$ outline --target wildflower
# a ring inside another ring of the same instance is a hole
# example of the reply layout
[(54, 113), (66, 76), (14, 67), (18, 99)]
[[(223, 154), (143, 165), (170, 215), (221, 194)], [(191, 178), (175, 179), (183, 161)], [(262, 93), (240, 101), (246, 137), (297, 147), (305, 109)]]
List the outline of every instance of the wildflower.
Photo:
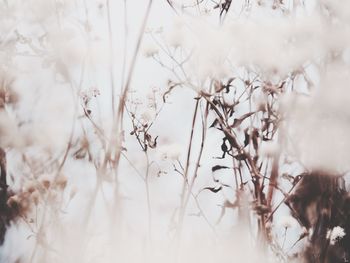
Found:
[(143, 52), (144, 56), (148, 58), (149, 57), (153, 57), (155, 55), (159, 52), (158, 48), (154, 44), (150, 44), (149, 42), (149, 44), (145, 46)]
[(169, 34), (167, 37), (167, 40), (170, 46), (173, 46), (175, 48), (180, 47), (183, 41), (183, 37), (182, 32), (178, 31), (173, 31), (175, 32), (170, 32), (173, 34)]
[(169, 45), (175, 48), (177, 48), (184, 44), (185, 36), (185, 23), (184, 21), (180, 19), (181, 20), (177, 20), (173, 26), (172, 30), (168, 31), (166, 35), (166, 40)]
[(327, 235), (327, 240), (328, 238), (330, 240), (330, 244), (333, 245), (338, 241), (343, 238), (346, 234), (343, 228), (339, 226), (337, 226), (332, 229), (333, 230), (328, 230)]
[(96, 97), (100, 95), (100, 90), (96, 87), (91, 87), (89, 91), (89, 92), (91, 96), (92, 97)]
[(150, 110), (148, 110), (144, 111), (141, 115), (141, 120), (143, 124), (145, 124), (150, 122), (154, 119), (155, 115), (154, 117), (155, 114), (154, 111)]

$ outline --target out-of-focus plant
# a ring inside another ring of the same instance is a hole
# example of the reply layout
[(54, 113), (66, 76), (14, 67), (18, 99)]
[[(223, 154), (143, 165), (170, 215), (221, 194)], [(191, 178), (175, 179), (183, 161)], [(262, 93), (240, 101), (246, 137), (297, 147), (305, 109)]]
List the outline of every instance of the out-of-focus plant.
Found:
[[(0, 258), (7, 262), (113, 262), (117, 260), (131, 262), (171, 261), (184, 262), (240, 261), (257, 262), (264, 254), (267, 262), (347, 262), (349, 255), (349, 197), (344, 183), (348, 168), (349, 94), (346, 87), (349, 80), (349, 4), (339, 1), (230, 1), (146, 1), (141, 19), (129, 12), (140, 12), (126, 1), (19, 1), (1, 3), (0, 81), (0, 235), (3, 246)], [(146, 70), (150, 59), (158, 64), (156, 79), (166, 80), (162, 87), (147, 90), (136, 80), (148, 77), (139, 75), (138, 66)], [(159, 5), (168, 9), (173, 25), (154, 29), (146, 27), (152, 20), (152, 10)], [(20, 240), (24, 246), (17, 255), (11, 240)], [(134, 19), (138, 24), (137, 33), (130, 35)], [(147, 59), (140, 59), (141, 52)], [(294, 236), (291, 229), (298, 229)]]
[[(345, 19), (347, 12), (343, 12), (338, 4), (325, 1), (309, 4), (295, 1), (249, 2), (242, 6), (241, 12), (248, 12), (253, 19), (243, 23), (228, 21), (231, 5), (231, 1), (221, 1), (212, 7), (206, 3), (198, 1), (195, 5), (181, 6), (186, 10), (206, 14), (212, 9), (219, 9), (220, 27), (215, 27), (205, 18), (199, 22), (185, 16), (175, 30), (178, 43), (170, 37), (170, 41), (161, 44), (162, 34), (157, 37), (151, 31), (151, 36), (160, 49), (150, 55), (161, 65), (169, 69), (174, 76), (169, 85), (169, 91), (178, 86), (189, 87), (197, 94), (192, 130), (194, 128), (198, 107), (202, 104), (202, 138), (194, 172), (190, 177), (186, 168), (184, 175), (185, 180), (178, 222), (178, 231), (181, 232), (185, 211), (202, 161), (201, 157), (206, 135), (206, 129), (216, 129), (222, 136), (221, 148), (222, 154), (218, 159), (232, 159), (232, 165), (218, 163), (212, 166), (212, 172), (223, 169), (233, 175), (235, 185), (228, 185), (213, 177), (217, 186), (202, 188), (217, 193), (229, 186), (235, 189), (235, 202), (224, 201), (220, 220), (227, 209), (235, 209), (240, 219), (242, 212), (241, 192), (250, 191), (250, 202), (249, 210), (254, 212), (246, 222), (254, 222), (256, 244), (271, 250), (285, 261), (296, 257), (307, 262), (346, 262), (349, 256), (348, 241), (343, 235), (349, 228), (347, 207), (349, 202), (343, 181), (348, 169), (347, 159), (340, 156), (348, 156), (348, 141), (344, 132), (349, 127), (344, 122), (349, 111), (344, 102), (348, 100), (349, 90), (336, 87), (337, 79), (342, 79), (340, 86), (346, 85), (344, 71), (348, 64), (346, 60), (348, 45), (347, 40), (340, 39), (338, 33), (347, 31), (348, 25)], [(275, 213), (284, 203), (305, 230), (294, 245), (309, 235), (309, 243), (299, 254), (289, 254), (273, 235)], [(334, 227), (340, 227), (342, 235), (338, 244), (333, 243), (330, 232)], [(259, 9), (272, 9), (271, 21), (259, 18)], [(277, 191), (282, 198), (278, 204), (273, 203)], [(172, 67), (163, 62), (161, 54), (176, 67)], [(319, 8), (319, 12), (307, 13), (309, 8)], [(213, 118), (208, 125), (208, 115)], [(341, 140), (340, 144), (329, 138)], [(176, 3), (168, 3), (175, 9)], [(340, 153), (334, 158), (332, 152)], [(192, 134), (189, 148), (192, 149)], [(342, 98), (337, 97), (340, 91)]]

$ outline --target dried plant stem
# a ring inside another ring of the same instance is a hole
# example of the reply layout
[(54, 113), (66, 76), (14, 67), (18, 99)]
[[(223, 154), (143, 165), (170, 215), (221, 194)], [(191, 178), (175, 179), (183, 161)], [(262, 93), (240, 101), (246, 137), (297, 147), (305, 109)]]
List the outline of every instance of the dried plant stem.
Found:
[(193, 116), (189, 146), (187, 155), (187, 159), (184, 174), (184, 182), (182, 190), (181, 200), (181, 204), (179, 213), (176, 236), (176, 248), (179, 252), (181, 241), (182, 233), (184, 222), (185, 215), (189, 200), (191, 195), (193, 196), (201, 214), (214, 232), (215, 234), (215, 230), (203, 213), (199, 205), (197, 198), (194, 196), (192, 191), (198, 174), (198, 169), (199, 169), (204, 147), (206, 135), (207, 127), (207, 120), (209, 109), (209, 103), (206, 103), (206, 106), (204, 116), (202, 116), (202, 133), (200, 147), (196, 162), (194, 169), (193, 175), (190, 182), (188, 177), (189, 165), (191, 157), (191, 152), (193, 140), (193, 135), (196, 122), (198, 109), (200, 105), (200, 99), (197, 99)]
[[(196, 101), (196, 102), (192, 120), (191, 130), (189, 143), (187, 153), (186, 163), (183, 175), (184, 179), (184, 181), (182, 187), (181, 197), (180, 204), (179, 223), (178, 227), (180, 230), (182, 226), (181, 224), (185, 201), (186, 193), (186, 188), (188, 184), (188, 172), (189, 170), (190, 162), (192, 147), (193, 140), (194, 130), (196, 122), (199, 105), (199, 100)], [(181, 232), (181, 230), (178, 231)]]
[(149, 157), (147, 152), (145, 152), (146, 160), (147, 164), (146, 169), (145, 179), (146, 195), (147, 204), (148, 216), (148, 236), (150, 244), (151, 244), (152, 240), (152, 219), (151, 202), (150, 198), (149, 181), (149, 170), (150, 166)]
[(127, 15), (127, 0), (125, 0), (123, 1), (124, 13), (124, 30), (123, 52), (123, 57), (121, 75), (120, 90), (121, 94), (123, 91), (125, 74), (126, 68), (127, 50), (127, 42), (128, 34)]
[(115, 96), (114, 77), (114, 49), (113, 42), (112, 27), (111, 22), (110, 5), (110, 1), (108, 0), (106, 0), (107, 16), (108, 31), (109, 39), (110, 60), (109, 63), (110, 78), (111, 92), (111, 98), (112, 112), (113, 117), (115, 113)]
[[(114, 203), (114, 207), (112, 213), (111, 222), (115, 222), (114, 229), (118, 229), (120, 220), (120, 214), (119, 216), (119, 220), (116, 220), (116, 213), (120, 210), (119, 189), (118, 175), (119, 171), (119, 166), (122, 148), (121, 145), (121, 135), (123, 127), (123, 120), (125, 107), (125, 103), (132, 79), (134, 70), (139, 52), (144, 34), (147, 23), (150, 13), (153, 2), (153, 0), (149, 0), (143, 21), (139, 33), (135, 50), (133, 54), (130, 67), (126, 81), (124, 86), (123, 86), (119, 101), (118, 110), (117, 114), (116, 114), (111, 133), (111, 141), (107, 150), (103, 165), (103, 167), (106, 167), (108, 162), (111, 162), (113, 169), (115, 173), (114, 194), (115, 199)], [(115, 152), (113, 160), (112, 160), (111, 156), (113, 150)], [(121, 233), (116, 233), (118, 237)], [(125, 8), (126, 11), (126, 5)]]
[(207, 125), (207, 120), (209, 109), (209, 103), (206, 103), (206, 106), (204, 115), (202, 119), (202, 133), (200, 147), (196, 162), (194, 171), (193, 176), (191, 179), (191, 181), (188, 186), (187, 192), (185, 196), (184, 202), (181, 208), (180, 213), (180, 217), (179, 221), (180, 227), (180, 231), (181, 231), (184, 219), (184, 215), (186, 211), (187, 206), (195, 183), (195, 181), (198, 175), (198, 171), (199, 169), (202, 156), (206, 137)]
[(114, 160), (114, 165), (116, 168), (116, 175), (118, 169), (117, 169), (119, 162), (121, 153), (119, 135), (120, 137), (121, 127), (123, 120), (125, 105), (125, 103), (132, 79), (135, 66), (141, 45), (143, 37), (148, 19), (152, 6), (153, 0), (149, 0), (146, 12), (143, 21), (139, 34), (135, 51), (134, 51), (127, 79), (121, 95), (119, 101), (118, 109), (118, 113), (114, 122), (112, 131), (111, 138), (115, 138), (117, 136), (116, 142), (110, 144), (106, 154), (105, 163), (110, 159), (111, 151), (117, 148)]
[[(137, 42), (136, 48), (133, 55), (130, 68), (127, 79), (123, 90), (119, 100), (118, 111), (114, 121), (109, 144), (105, 154), (105, 156), (101, 166), (98, 170), (105, 171), (109, 162), (111, 163), (115, 172), (115, 189), (114, 187), (115, 203), (114, 210), (112, 218), (116, 217), (115, 216), (115, 212), (118, 211), (119, 203), (119, 196), (118, 169), (120, 160), (121, 152), (121, 141), (120, 137), (122, 128), (124, 109), (126, 99), (130, 86), (133, 75), (133, 73), (136, 62), (141, 44), (147, 22), (150, 12), (153, 1), (154, 0), (150, 0), (148, 4), (147, 8), (140, 31), (139, 36)], [(91, 215), (91, 211), (95, 202), (100, 185), (100, 180), (98, 177), (97, 180), (96, 185), (93, 196), (88, 205), (88, 211), (85, 223), (87, 226)], [(113, 159), (111, 157), (112, 152), (115, 152), (115, 155)], [(100, 177), (100, 173), (97, 173), (97, 176)]]
[(271, 208), (273, 198), (274, 190), (277, 185), (277, 181), (279, 172), (279, 154), (276, 154), (273, 158), (272, 164), (272, 168), (269, 182), (269, 186), (267, 196), (267, 206)]
[[(275, 154), (273, 157), (271, 174), (270, 176), (268, 193), (267, 194), (267, 206), (271, 209), (274, 191), (274, 190), (277, 186), (277, 181), (279, 173), (279, 164), (281, 152), (280, 148)], [(281, 145), (283, 141), (282, 135), (281, 134), (283, 133), (279, 133), (277, 143), (278, 141), (278, 145)], [(280, 129), (284, 129), (282, 125), (280, 128)]]

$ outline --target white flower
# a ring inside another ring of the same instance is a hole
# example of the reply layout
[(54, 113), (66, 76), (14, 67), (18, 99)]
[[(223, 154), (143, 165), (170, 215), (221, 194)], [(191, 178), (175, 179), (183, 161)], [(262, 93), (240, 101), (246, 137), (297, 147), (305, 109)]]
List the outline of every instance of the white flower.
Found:
[(337, 226), (332, 229), (333, 230), (328, 230), (327, 235), (327, 239), (330, 239), (330, 244), (333, 245), (338, 241), (343, 238), (346, 234), (343, 228), (339, 226)]
[(144, 124), (151, 122), (155, 117), (155, 112), (153, 110), (149, 109), (145, 110), (141, 115), (140, 121)]
[(166, 38), (167, 43), (171, 46), (175, 48), (179, 47), (183, 45), (185, 40), (185, 21), (181, 19), (177, 19), (171, 29), (167, 31)]
[(321, 76), (319, 85), (308, 97), (304, 96), (297, 96), (288, 107), (284, 107), (289, 111), (288, 122), (288, 137), (291, 138), (289, 148), (293, 155), (297, 156), (307, 168), (311, 170), (315, 169), (328, 171), (332, 173), (338, 173), (349, 169), (349, 164), (347, 157), (350, 153), (350, 143), (348, 136), (350, 129), (349, 121), (350, 117), (350, 95), (348, 87), (343, 83), (349, 83), (350, 77), (347, 69), (334, 65), (325, 71), (320, 71)]
[(159, 51), (157, 46), (153, 44), (149, 43), (145, 45), (143, 49), (143, 53), (145, 57), (151, 57), (157, 54)]
[(283, 218), (282, 216), (278, 222), (278, 224), (280, 227), (287, 228), (292, 228), (297, 226), (297, 222), (293, 217), (289, 216), (283, 216)]

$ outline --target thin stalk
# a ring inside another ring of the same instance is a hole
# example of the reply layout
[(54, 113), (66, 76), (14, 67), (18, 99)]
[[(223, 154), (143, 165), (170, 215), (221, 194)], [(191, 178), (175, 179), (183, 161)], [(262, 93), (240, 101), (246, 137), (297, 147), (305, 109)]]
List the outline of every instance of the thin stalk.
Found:
[(109, 39), (110, 59), (109, 64), (111, 92), (111, 96), (112, 112), (113, 117), (114, 117), (115, 111), (115, 96), (114, 77), (114, 56), (113, 39), (111, 22), (110, 7), (110, 1), (108, 0), (106, 0), (107, 15), (108, 31)]
[[(196, 102), (192, 120), (192, 123), (190, 137), (187, 154), (185, 169), (183, 174), (184, 180), (182, 188), (180, 207), (180, 211), (181, 211), (183, 210), (185, 200), (186, 192), (186, 188), (188, 184), (188, 173), (190, 161), (191, 154), (192, 148), (193, 138), (195, 125), (197, 117), (198, 110), (199, 104), (199, 100), (196, 101)], [(180, 216), (179, 219), (181, 219), (181, 212), (180, 212)]]
[(152, 218), (151, 203), (150, 199), (149, 182), (149, 170), (150, 166), (149, 157), (147, 152), (145, 152), (145, 153), (147, 164), (145, 177), (146, 195), (147, 202), (148, 218), (148, 233), (150, 244), (152, 240)]
[(195, 183), (195, 181), (198, 175), (198, 171), (200, 166), (200, 162), (202, 157), (206, 136), (207, 126), (207, 118), (209, 110), (209, 103), (206, 103), (206, 106), (205, 113), (202, 120), (202, 134), (200, 148), (198, 156), (196, 162), (194, 173), (190, 183), (189, 183), (187, 192), (182, 206), (180, 211), (179, 224), (179, 236), (181, 236), (181, 233), (184, 219), (184, 215), (186, 211), (187, 206)]

